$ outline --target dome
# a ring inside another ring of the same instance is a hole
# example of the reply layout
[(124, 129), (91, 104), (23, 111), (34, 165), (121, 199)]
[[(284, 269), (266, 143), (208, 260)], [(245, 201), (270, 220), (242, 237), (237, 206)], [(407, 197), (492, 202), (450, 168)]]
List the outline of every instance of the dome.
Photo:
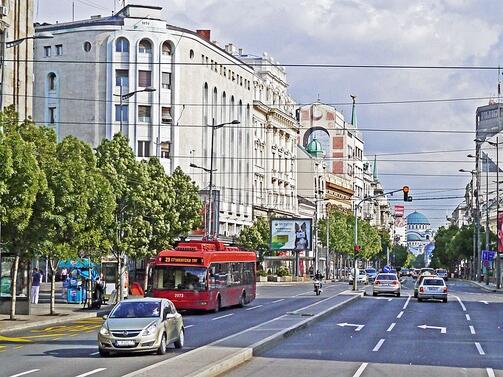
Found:
[(422, 241), (421, 237), (416, 233), (408, 233), (407, 236), (407, 242), (420, 241)]
[(313, 137), (313, 139), (309, 143), (306, 148), (307, 152), (312, 155), (318, 157), (322, 156), (324, 152), (321, 143), (315, 138), (317, 137)]
[(415, 224), (425, 224), (429, 225), (430, 223), (426, 216), (416, 211), (407, 216), (407, 223), (408, 225)]

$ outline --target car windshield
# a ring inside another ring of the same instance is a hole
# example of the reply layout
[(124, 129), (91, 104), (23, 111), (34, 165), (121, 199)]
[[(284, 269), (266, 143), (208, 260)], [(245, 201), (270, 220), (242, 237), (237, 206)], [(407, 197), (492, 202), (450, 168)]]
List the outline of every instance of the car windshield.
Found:
[(206, 289), (206, 281), (207, 269), (202, 267), (169, 266), (156, 266), (154, 273), (153, 288), (156, 289), (183, 290), (187, 290), (202, 291)]
[(376, 280), (397, 280), (397, 279), (396, 275), (390, 274), (381, 274), (377, 276)]
[(448, 272), (444, 269), (439, 269), (438, 268), (437, 273), (445, 273)]
[(424, 279), (423, 284), (423, 285), (432, 286), (444, 286), (444, 281), (441, 279)]
[(124, 301), (119, 303), (111, 313), (109, 318), (156, 318), (160, 316), (161, 301), (147, 301), (143, 302), (133, 301)]

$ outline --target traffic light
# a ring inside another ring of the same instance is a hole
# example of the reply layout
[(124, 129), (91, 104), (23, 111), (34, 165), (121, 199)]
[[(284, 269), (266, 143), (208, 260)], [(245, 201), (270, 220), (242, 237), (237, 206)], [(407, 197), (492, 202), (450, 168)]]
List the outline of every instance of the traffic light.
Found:
[(410, 190), (408, 186), (403, 186), (402, 190), (404, 195), (404, 202), (412, 202), (412, 197), (408, 195)]
[(355, 245), (354, 248), (354, 252), (357, 253), (361, 250), (361, 246), (359, 245)]

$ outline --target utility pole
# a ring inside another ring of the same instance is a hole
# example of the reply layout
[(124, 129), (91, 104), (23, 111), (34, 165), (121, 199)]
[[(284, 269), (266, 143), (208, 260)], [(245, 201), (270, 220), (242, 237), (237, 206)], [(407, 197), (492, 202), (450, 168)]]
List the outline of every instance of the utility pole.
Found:
[(496, 285), (497, 289), (501, 289), (501, 275), (500, 256), (501, 258), (500, 251), (500, 238), (502, 235), (500, 235), (500, 229), (501, 225), (498, 221), (499, 217), (499, 136), (496, 139), (496, 163), (497, 167), (496, 172), (496, 203), (497, 211), (496, 209), (497, 225), (497, 230), (496, 235), (497, 233), (496, 252), (497, 257), (496, 260)]
[[(486, 181), (486, 215), (485, 238), (485, 246), (487, 253), (490, 249), (490, 239), (489, 218), (489, 209), (490, 211), (489, 204), (489, 187), (488, 170), (489, 172), (488, 165), (488, 156), (486, 153), (485, 158)], [(485, 275), (486, 285), (490, 284), (489, 283), (489, 267), (486, 267), (486, 271)]]

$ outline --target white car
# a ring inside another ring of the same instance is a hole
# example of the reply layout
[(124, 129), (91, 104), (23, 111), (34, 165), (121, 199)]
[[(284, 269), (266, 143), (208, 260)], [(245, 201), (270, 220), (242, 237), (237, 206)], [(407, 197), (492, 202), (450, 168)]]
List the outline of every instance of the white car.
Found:
[[(357, 283), (362, 283), (366, 285), (367, 285), (369, 281), (368, 276), (365, 271), (366, 270), (362, 270), (356, 269), (357, 277)], [(352, 268), (349, 277), (349, 284), (353, 284), (353, 270)]]

